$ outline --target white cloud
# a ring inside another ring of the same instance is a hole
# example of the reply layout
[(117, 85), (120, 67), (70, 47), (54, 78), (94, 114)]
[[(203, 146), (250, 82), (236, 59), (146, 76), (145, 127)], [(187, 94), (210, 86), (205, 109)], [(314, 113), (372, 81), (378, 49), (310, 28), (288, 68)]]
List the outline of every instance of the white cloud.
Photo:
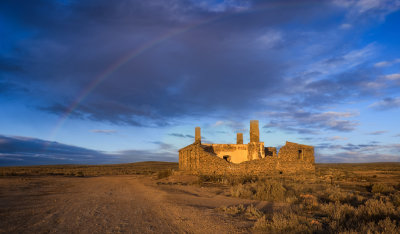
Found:
[(382, 153), (374, 153), (356, 152), (352, 152), (348, 151), (346, 152), (341, 152), (333, 154), (323, 154), (317, 155), (316, 160), (319, 163), (331, 163), (335, 162), (346, 163), (357, 163), (380, 162), (400, 162), (400, 156), (396, 154)]
[(263, 46), (267, 48), (271, 48), (275, 46), (280, 43), (283, 39), (282, 37), (282, 33), (279, 31), (272, 30), (270, 31), (269, 31), (264, 34), (257, 39)]
[(211, 125), (211, 127), (212, 127), (226, 126), (236, 131), (242, 132), (246, 130), (245, 126), (242, 123), (228, 120), (227, 121), (221, 120), (220, 120)]
[(97, 133), (112, 134), (117, 132), (116, 130), (112, 130), (100, 129), (92, 129), (94, 130), (90, 130), (92, 131), (90, 132)]
[(352, 25), (348, 23), (345, 23), (340, 25), (340, 29), (349, 29), (353, 27)]
[(318, 72), (322, 74), (336, 74), (348, 70), (365, 62), (369, 59), (375, 54), (376, 48), (375, 43), (371, 43), (360, 49), (354, 50), (349, 51), (340, 55), (319, 61), (311, 65), (308, 70), (314, 71)]
[(202, 1), (192, 0), (197, 6), (202, 8), (211, 12), (224, 12), (228, 10), (232, 10), (238, 12), (243, 11), (248, 9), (252, 6), (251, 5), (250, 1), (244, 0), (225, 0), (221, 2), (217, 2), (212, 0), (204, 0)]
[(326, 140), (333, 141), (342, 140), (346, 140), (349, 138), (338, 136), (334, 136), (330, 137), (327, 137)]
[(397, 73), (393, 74), (385, 75), (384, 77), (389, 80), (396, 80), (400, 79), (400, 73)]
[[(353, 112), (334, 112), (332, 111), (317, 113), (300, 110), (299, 111), (279, 112), (265, 112), (272, 120), (263, 127), (266, 128), (278, 128), (289, 131), (303, 133), (308, 134), (312, 133), (314, 134), (323, 129), (327, 129), (332, 130), (346, 132), (353, 131), (358, 124), (356, 121), (347, 119), (359, 115), (359, 113)], [(297, 127), (301, 125), (301, 128)]]
[(330, 117), (328, 118), (335, 117), (340, 117), (345, 118), (354, 117), (359, 115), (359, 113), (353, 112), (340, 112), (328, 111), (330, 112), (325, 112), (317, 115), (315, 116), (324, 117)]
[(373, 89), (379, 89), (386, 86), (387, 85), (383, 82), (376, 81), (372, 81), (370, 82), (363, 82), (362, 85), (363, 86), (366, 88)]
[(362, 13), (369, 10), (376, 8), (383, 7), (383, 2), (385, 1), (377, 0), (359, 0), (361, 1), (357, 1), (357, 3), (355, 5), (356, 8), (358, 8), (359, 12)]
[(381, 135), (387, 132), (388, 131), (382, 130), (379, 131), (369, 132), (368, 135)]
[(217, 121), (217, 122), (213, 124), (213, 128), (214, 127), (225, 125), (225, 121), (220, 120), (222, 121)]
[(384, 61), (378, 62), (373, 65), (376, 67), (385, 67), (393, 65), (397, 63), (400, 63), (400, 59), (394, 59), (396, 60), (388, 61)]
[(334, 3), (337, 6), (349, 9), (349, 15), (353, 16), (353, 17), (369, 12), (373, 12), (381, 16), (385, 16), (390, 13), (395, 11), (400, 8), (400, 1), (398, 0), (335, 0)]
[(400, 107), (400, 97), (395, 97), (397, 98), (386, 98), (382, 100), (371, 104), (369, 107), (372, 108), (380, 110), (385, 110), (389, 109), (396, 108)]
[(366, 59), (372, 55), (373, 55), (375, 51), (375, 47), (373, 43), (372, 43), (370, 44), (369, 44), (363, 48), (358, 50), (355, 50), (351, 51), (343, 56), (344, 60), (349, 62), (352, 67), (362, 63)]
[(387, 61), (384, 61), (376, 63), (373, 65), (376, 67), (385, 67), (391, 65), (391, 63)]

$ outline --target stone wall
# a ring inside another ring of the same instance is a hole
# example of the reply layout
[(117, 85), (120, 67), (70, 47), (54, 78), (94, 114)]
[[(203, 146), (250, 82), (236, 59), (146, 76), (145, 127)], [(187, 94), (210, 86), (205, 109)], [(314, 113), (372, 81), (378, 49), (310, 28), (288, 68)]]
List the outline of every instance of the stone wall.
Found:
[(277, 151), (276, 147), (265, 147), (265, 156), (268, 157), (277, 157)]
[(203, 145), (207, 146), (207, 151), (216, 155), (220, 158), (224, 159), (225, 156), (227, 158), (229, 162), (236, 163), (240, 163), (248, 160), (248, 145), (246, 144), (205, 144)]
[(292, 161), (301, 162), (314, 163), (314, 147), (290, 142), (286, 142), (285, 146), (281, 147), (279, 151), (279, 152), (278, 156), (281, 161), (289, 162), (287, 161), (294, 162)]
[(278, 157), (267, 157), (256, 160), (246, 161), (239, 164), (231, 163), (219, 157), (215, 154), (209, 151), (210, 150), (210, 146), (198, 144), (193, 144), (179, 150), (179, 169), (181, 170), (188, 171), (194, 174), (215, 175), (261, 175), (288, 174), (292, 174), (314, 172), (314, 164), (306, 160), (304, 161), (297, 160), (293, 161), (289, 160), (283, 160)]
[(247, 161), (260, 159), (265, 157), (265, 150), (264, 143), (262, 142), (249, 142), (248, 145), (248, 159)]
[[(214, 154), (220, 158), (225, 159), (229, 162), (236, 163), (241, 163), (246, 161), (255, 160), (263, 158), (267, 156), (272, 156), (276, 157), (276, 148), (272, 147), (264, 147), (264, 142), (251, 142), (247, 144), (204, 144), (206, 151)], [(264, 151), (268, 148), (268, 152)]]

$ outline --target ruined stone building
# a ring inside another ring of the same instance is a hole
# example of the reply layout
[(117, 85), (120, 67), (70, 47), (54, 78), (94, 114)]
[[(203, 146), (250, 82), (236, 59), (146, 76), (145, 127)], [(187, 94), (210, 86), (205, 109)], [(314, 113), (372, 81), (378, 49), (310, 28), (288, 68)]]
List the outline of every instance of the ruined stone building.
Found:
[(252, 174), (257, 175), (280, 174), (292, 174), (315, 171), (314, 160), (314, 147), (290, 142), (286, 142), (284, 146), (280, 148), (279, 153), (275, 147), (265, 147), (264, 142), (260, 142), (259, 135), (260, 137), (258, 120), (250, 120), (250, 142), (244, 145), (243, 138), (243, 133), (237, 133), (237, 140), (236, 144), (203, 144), (201, 141), (200, 127), (196, 127), (195, 132), (195, 142), (179, 150), (179, 169), (197, 174), (211, 174), (215, 175), (236, 174)]

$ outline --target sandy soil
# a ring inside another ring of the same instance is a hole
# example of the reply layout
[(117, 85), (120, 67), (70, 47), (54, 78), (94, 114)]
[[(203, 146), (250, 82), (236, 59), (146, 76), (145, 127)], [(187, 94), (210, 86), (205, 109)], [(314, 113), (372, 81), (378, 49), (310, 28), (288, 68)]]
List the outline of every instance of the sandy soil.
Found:
[(253, 204), (258, 208), (264, 210), (273, 209), (271, 203), (251, 201), (227, 197), (222, 188), (162, 184), (158, 181), (147, 177), (133, 176), (107, 176), (86, 178), (53, 176), (55, 177), (28, 177), (0, 178), (0, 233), (239, 233), (251, 231), (252, 221), (228, 215), (214, 208), (239, 204)]

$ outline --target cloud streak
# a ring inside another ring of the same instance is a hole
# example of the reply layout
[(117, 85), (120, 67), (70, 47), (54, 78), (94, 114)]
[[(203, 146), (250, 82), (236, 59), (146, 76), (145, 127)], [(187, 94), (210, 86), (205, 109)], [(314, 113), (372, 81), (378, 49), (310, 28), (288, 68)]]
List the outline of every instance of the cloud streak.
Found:
[(94, 129), (92, 130), (91, 131), (91, 132), (96, 133), (110, 134), (117, 133), (117, 131), (115, 130), (99, 129)]
[(385, 133), (387, 133), (387, 131), (381, 130), (380, 131), (376, 131), (368, 133), (368, 135), (381, 135)]
[(387, 97), (380, 101), (372, 103), (369, 107), (378, 110), (386, 110), (398, 108), (400, 107), (400, 97), (396, 97), (392, 98), (393, 97)]
[(400, 59), (394, 59), (396, 60), (386, 61), (381, 61), (374, 64), (375, 67), (386, 67), (391, 66), (395, 64), (400, 63)]
[(168, 135), (181, 138), (189, 138), (194, 139), (194, 136), (192, 135), (187, 134), (175, 133), (172, 133), (168, 134)]
[[(265, 114), (269, 117), (276, 119), (271, 121), (263, 127), (266, 128), (276, 128), (291, 132), (297, 132), (301, 134), (315, 134), (322, 130), (332, 130), (342, 132), (347, 132), (352, 131), (357, 127), (357, 122), (352, 120), (345, 119), (357, 116), (357, 113), (345, 112), (325, 112), (319, 113), (303, 111), (299, 110), (297, 111), (293, 111), (287, 112), (266, 112)], [(296, 126), (303, 126), (300, 128)]]

